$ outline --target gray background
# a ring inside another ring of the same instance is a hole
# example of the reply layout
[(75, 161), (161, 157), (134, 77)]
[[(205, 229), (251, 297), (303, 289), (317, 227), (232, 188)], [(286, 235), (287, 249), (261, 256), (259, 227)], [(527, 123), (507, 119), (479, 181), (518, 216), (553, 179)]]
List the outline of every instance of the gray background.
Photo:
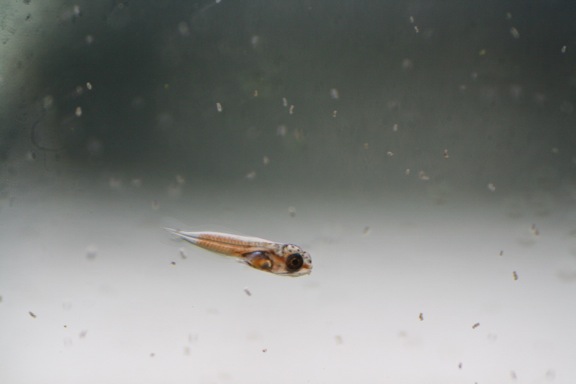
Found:
[[(0, 380), (7, 383), (198, 382), (309, 382), (568, 383), (576, 381), (575, 357), (576, 229), (576, 5), (569, 1), (91, 1), (0, 1)], [(170, 239), (162, 226), (238, 233), (299, 244), (311, 253), (316, 267), (310, 276), (291, 280), (259, 272)]]

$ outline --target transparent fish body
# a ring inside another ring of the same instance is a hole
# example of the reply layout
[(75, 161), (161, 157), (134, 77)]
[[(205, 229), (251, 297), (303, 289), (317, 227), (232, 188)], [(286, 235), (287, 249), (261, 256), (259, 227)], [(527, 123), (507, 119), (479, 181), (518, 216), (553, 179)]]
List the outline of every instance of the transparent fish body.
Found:
[(310, 254), (296, 245), (279, 243), (259, 238), (215, 232), (187, 232), (169, 228), (164, 228), (169, 232), (178, 237), (197, 246), (216, 253), (234, 257), (255, 269), (280, 275), (295, 277), (310, 274), (312, 269), (312, 262)]

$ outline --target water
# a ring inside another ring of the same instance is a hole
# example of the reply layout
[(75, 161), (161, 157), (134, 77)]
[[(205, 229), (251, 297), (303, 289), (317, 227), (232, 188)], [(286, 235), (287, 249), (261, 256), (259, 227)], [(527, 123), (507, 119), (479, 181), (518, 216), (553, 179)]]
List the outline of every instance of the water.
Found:
[[(354, 382), (429, 383), (572, 383), (575, 378), (576, 219), (575, 145), (573, 103), (574, 54), (569, 42), (574, 28), (561, 4), (543, 6), (535, 13), (518, 4), (505, 7), (498, 2), (446, 6), (428, 2), (332, 3), (222, 1), (217, 2), (100, 4), (81, 2), (44, 5), (28, 2), (3, 7), (1, 70), (0, 263), (0, 382), (13, 383), (193, 382), (204, 383), (345, 383)], [(229, 232), (300, 245), (312, 255), (315, 268), (310, 276), (288, 278), (260, 272), (229, 259), (173, 239), (161, 228), (173, 225), (184, 229)]]

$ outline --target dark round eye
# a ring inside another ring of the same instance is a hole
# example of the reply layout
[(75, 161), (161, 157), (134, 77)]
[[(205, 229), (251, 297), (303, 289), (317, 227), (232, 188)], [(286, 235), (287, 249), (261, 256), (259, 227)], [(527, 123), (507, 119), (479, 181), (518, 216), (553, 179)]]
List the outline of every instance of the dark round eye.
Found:
[(303, 257), (299, 253), (295, 253), (290, 255), (289, 255), (286, 260), (286, 266), (288, 270), (288, 271), (293, 272), (297, 271), (302, 268), (302, 267), (304, 263)]

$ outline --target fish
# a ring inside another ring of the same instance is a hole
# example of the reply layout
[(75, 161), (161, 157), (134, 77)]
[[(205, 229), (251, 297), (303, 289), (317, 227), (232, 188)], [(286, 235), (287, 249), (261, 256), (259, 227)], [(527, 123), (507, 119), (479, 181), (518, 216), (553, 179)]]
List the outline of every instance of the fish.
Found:
[(215, 232), (187, 232), (170, 228), (164, 228), (175, 236), (201, 248), (217, 253), (233, 257), (253, 268), (262, 271), (284, 276), (296, 277), (310, 274), (312, 270), (312, 260), (310, 254), (297, 245), (274, 242), (260, 238)]

